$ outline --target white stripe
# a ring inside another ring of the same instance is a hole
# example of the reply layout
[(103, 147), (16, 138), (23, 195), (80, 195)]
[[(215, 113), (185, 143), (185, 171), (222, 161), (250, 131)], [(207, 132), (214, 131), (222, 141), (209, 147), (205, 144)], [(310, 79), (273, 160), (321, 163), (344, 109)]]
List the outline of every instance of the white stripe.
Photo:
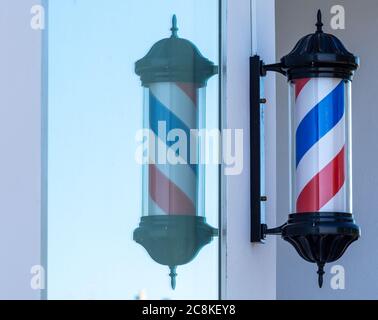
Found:
[(315, 176), (331, 162), (341, 150), (345, 144), (346, 140), (345, 131), (345, 114), (333, 129), (331, 130), (314, 145), (303, 157), (299, 163), (296, 172), (296, 186), (297, 198), (303, 189), (310, 181)]
[(197, 109), (195, 105), (192, 100), (188, 97), (186, 93), (181, 90), (175, 83), (158, 83), (150, 85), (150, 89), (153, 95), (165, 106), (181, 120), (190, 129), (197, 129), (196, 122), (197, 124), (196, 117)]
[(322, 100), (332, 92), (342, 80), (338, 79), (330, 78), (313, 78), (305, 85), (298, 96), (296, 100), (295, 106), (296, 124), (296, 128), (297, 128), (306, 115)]
[[(193, 170), (190, 165), (184, 164), (176, 164), (178, 165), (170, 164), (161, 164), (156, 161), (155, 165), (164, 176), (175, 184), (180, 190), (184, 192), (187, 197), (192, 201), (194, 205), (196, 204), (197, 186), (197, 181), (196, 176)], [(155, 134), (155, 139), (157, 142), (159, 148), (167, 148), (167, 152), (171, 153), (171, 157), (177, 157), (177, 156), (173, 150), (167, 147), (165, 143), (159, 138)], [(180, 160), (180, 163), (184, 162), (184, 158), (178, 157)], [(150, 163), (154, 163), (151, 160)]]
[(347, 200), (346, 194), (345, 181), (342, 187), (334, 197), (318, 211), (322, 212), (347, 212), (347, 207), (346, 198)]
[(162, 210), (151, 197), (150, 195), (149, 197), (149, 209), (148, 214), (149, 216), (162, 215), (168, 215), (168, 213)]

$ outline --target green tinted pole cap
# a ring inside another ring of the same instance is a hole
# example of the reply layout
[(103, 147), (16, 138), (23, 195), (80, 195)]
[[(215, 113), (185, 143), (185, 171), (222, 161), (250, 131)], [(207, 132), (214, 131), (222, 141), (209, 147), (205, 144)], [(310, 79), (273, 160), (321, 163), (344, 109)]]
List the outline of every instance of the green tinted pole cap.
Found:
[(191, 42), (178, 36), (177, 16), (173, 15), (172, 19), (171, 36), (161, 40), (154, 44), (145, 57), (139, 60), (135, 64), (135, 73), (140, 76), (143, 86), (148, 86), (152, 83), (163, 82), (176, 82), (193, 83), (200, 87), (206, 86), (208, 79), (218, 73), (218, 67), (212, 62), (201, 54), (198, 48)]

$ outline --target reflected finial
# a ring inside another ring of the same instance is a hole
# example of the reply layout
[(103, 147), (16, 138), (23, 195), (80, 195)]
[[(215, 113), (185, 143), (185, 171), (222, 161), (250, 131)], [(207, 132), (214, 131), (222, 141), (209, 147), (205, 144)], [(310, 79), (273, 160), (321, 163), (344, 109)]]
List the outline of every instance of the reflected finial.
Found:
[(323, 32), (322, 27), (323, 27), (322, 18), (322, 14), (320, 8), (317, 13), (317, 24), (316, 22), (317, 31), (318, 33), (322, 33)]
[(171, 277), (171, 286), (174, 291), (176, 287), (176, 277), (177, 275), (176, 270), (176, 266), (171, 266), (170, 268), (170, 272), (169, 276)]
[(172, 18), (172, 28), (170, 29), (172, 32), (171, 38), (172, 37), (176, 37), (174, 38), (178, 37), (178, 34), (177, 33), (179, 29), (178, 30), (177, 23), (177, 18), (175, 14), (174, 14)]

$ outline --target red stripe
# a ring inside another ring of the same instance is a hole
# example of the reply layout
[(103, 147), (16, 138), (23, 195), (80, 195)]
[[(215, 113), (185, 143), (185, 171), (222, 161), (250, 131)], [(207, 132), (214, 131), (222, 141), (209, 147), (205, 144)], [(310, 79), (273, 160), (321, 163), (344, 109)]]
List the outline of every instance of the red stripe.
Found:
[(192, 201), (172, 182), (168, 179), (167, 179), (163, 173), (161, 173), (155, 165), (151, 164), (149, 167), (149, 189), (150, 195), (154, 202), (164, 211), (169, 214), (182, 215), (195, 215), (196, 211)]
[(344, 168), (345, 164), (345, 150), (344, 146), (337, 156), (322, 170), (307, 184), (300, 194), (297, 200), (297, 213), (314, 212), (318, 211), (333, 198), (342, 187), (345, 181), (345, 172)]
[(302, 79), (298, 79), (294, 80), (295, 88), (295, 97), (297, 98), (305, 85), (310, 81), (310, 78), (304, 78)]
[(178, 82), (177, 85), (192, 101), (195, 106), (197, 106), (197, 87), (192, 83), (188, 83)]

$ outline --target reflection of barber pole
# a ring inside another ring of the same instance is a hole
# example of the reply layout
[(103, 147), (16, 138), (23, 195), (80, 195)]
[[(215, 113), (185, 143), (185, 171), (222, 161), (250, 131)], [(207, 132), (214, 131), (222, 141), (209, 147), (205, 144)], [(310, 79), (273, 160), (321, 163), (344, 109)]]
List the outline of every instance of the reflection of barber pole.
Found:
[(133, 239), (145, 248), (152, 259), (158, 263), (169, 267), (172, 290), (176, 285), (176, 268), (193, 260), (204, 246), (210, 243), (218, 231), (207, 224), (204, 213), (205, 195), (204, 187), (205, 177), (205, 168), (203, 164), (198, 164), (203, 152), (200, 148), (201, 144), (196, 136), (190, 134), (192, 130), (202, 129), (205, 124), (205, 88), (208, 80), (218, 72), (218, 68), (211, 61), (204, 57), (193, 43), (178, 36), (177, 18), (174, 14), (172, 18), (171, 36), (155, 43), (144, 57), (135, 63), (135, 71), (140, 77), (144, 92), (144, 129), (149, 128), (150, 145), (144, 156), (150, 155), (150, 163), (143, 166), (143, 198), (142, 217), (138, 228), (134, 230)]
[[(155, 135), (157, 153), (167, 148), (167, 163), (159, 163), (158, 155), (154, 164), (150, 164), (148, 171), (148, 191), (149, 195), (148, 204), (148, 215), (196, 215), (197, 209), (197, 164), (190, 164), (190, 149), (189, 144), (190, 130), (198, 128), (197, 112), (198, 108), (198, 91), (197, 87), (189, 83), (178, 83), (162, 82), (149, 85), (149, 127)], [(173, 144), (177, 143), (178, 136), (176, 136), (174, 141), (170, 141), (167, 137), (159, 136), (159, 126), (165, 125), (165, 132), (169, 132), (174, 133), (178, 129), (185, 134), (187, 142), (186, 156), (182, 149), (178, 155), (177, 150), (171, 148)], [(178, 159), (178, 164), (170, 163), (172, 158)]]
[(296, 139), (295, 143), (296, 187), (296, 209), (297, 213), (312, 212), (347, 212), (347, 197), (345, 183), (346, 167), (345, 152), (346, 136), (345, 103), (345, 84), (343, 80), (331, 78), (308, 78), (294, 80), (296, 103), (295, 101), (294, 122)]

